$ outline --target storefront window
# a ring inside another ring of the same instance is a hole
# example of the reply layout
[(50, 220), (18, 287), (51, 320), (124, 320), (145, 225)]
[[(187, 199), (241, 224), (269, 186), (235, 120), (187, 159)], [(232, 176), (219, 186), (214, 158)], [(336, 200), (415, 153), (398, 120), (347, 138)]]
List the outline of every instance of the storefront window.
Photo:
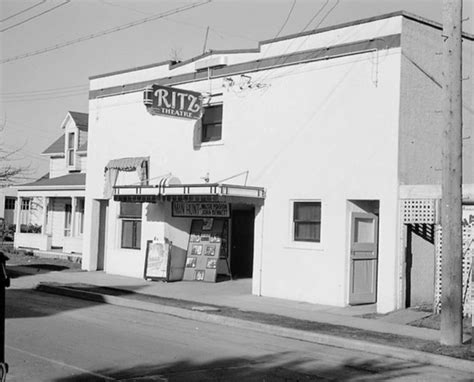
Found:
[(319, 243), (321, 240), (321, 202), (294, 202), (293, 214), (294, 230), (294, 241), (315, 242)]
[(141, 227), (142, 205), (141, 203), (136, 203), (120, 202), (120, 213), (119, 217), (122, 221), (121, 244), (121, 248), (134, 249), (140, 249), (141, 233)]
[(201, 142), (210, 142), (217, 141), (221, 140), (222, 136), (222, 120), (223, 108), (222, 104), (220, 105), (215, 105), (204, 108), (204, 113), (202, 119), (202, 133)]

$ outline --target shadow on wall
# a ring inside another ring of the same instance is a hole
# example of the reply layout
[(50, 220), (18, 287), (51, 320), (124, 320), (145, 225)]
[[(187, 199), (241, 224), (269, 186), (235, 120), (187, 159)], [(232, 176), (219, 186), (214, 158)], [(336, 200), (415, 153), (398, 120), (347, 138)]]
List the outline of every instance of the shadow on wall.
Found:
[(252, 359), (234, 358), (225, 358), (205, 363), (198, 363), (188, 360), (178, 361), (172, 364), (158, 365), (143, 365), (125, 369), (111, 368), (93, 371), (94, 374), (84, 374), (55, 379), (54, 382), (82, 382), (101, 381), (110, 379), (130, 382), (135, 380), (152, 381), (272, 381), (278, 382), (328, 380), (336, 380), (341, 382), (359, 380), (374, 380), (381, 381), (396, 378), (410, 377), (416, 380), (416, 375), (422, 373), (421, 365), (403, 361), (394, 360), (390, 361), (376, 360), (370, 362), (350, 359), (343, 364), (335, 366), (323, 366), (319, 368), (309, 368), (308, 364), (312, 359), (294, 360), (287, 361), (292, 355), (287, 352), (269, 356), (265, 356)]

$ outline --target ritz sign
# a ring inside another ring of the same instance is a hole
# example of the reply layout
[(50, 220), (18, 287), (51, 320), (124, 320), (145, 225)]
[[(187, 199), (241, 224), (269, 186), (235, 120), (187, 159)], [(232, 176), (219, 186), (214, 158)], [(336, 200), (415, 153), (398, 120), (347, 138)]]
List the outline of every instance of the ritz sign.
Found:
[(144, 103), (146, 106), (148, 112), (153, 115), (159, 115), (190, 119), (199, 119), (202, 115), (202, 97), (201, 93), (175, 88), (158, 85), (155, 84), (146, 88), (144, 92)]

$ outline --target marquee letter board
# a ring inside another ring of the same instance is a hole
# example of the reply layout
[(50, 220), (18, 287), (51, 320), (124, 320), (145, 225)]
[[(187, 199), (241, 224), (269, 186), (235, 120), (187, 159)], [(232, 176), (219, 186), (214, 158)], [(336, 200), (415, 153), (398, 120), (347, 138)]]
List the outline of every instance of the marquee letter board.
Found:
[(227, 256), (227, 247), (228, 243), (227, 238), (228, 226), (227, 220), (217, 219), (194, 219), (192, 223), (187, 253), (187, 256), (183, 280), (215, 282), (217, 277), (218, 269), (225, 269), (228, 274), (230, 271)]

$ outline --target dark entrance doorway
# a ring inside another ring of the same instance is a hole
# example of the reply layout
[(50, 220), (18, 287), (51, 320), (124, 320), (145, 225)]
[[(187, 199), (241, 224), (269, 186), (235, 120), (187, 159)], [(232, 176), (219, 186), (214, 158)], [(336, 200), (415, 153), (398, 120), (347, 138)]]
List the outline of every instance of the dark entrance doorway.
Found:
[(233, 278), (251, 278), (253, 271), (253, 258), (254, 236), (254, 226), (255, 210), (253, 206), (245, 207), (239, 207), (232, 207), (231, 230), (231, 254), (230, 263), (231, 273)]

